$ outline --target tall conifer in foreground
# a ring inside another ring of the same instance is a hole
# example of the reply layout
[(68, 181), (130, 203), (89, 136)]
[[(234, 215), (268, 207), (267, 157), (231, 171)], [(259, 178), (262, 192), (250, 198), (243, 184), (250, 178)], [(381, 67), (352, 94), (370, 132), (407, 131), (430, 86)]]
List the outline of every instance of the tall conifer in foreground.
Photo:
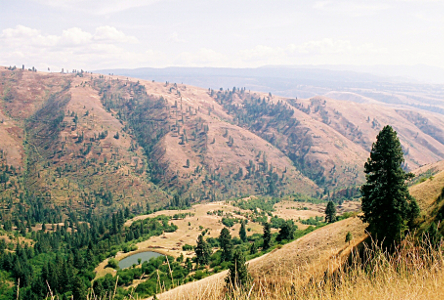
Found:
[(362, 209), (364, 213), (363, 220), (369, 223), (368, 231), (380, 242), (384, 241), (385, 246), (391, 245), (400, 240), (405, 229), (407, 229), (407, 223), (412, 222), (419, 214), (418, 206), (414, 198), (409, 194), (406, 182), (413, 174), (407, 173), (401, 168), (404, 161), (401, 145), (396, 133), (391, 126), (387, 125), (382, 130), (377, 136), (377, 140), (372, 146), (370, 156), (364, 166), (364, 171), (366, 175), (366, 183), (361, 187), (362, 199)]
[(228, 275), (225, 280), (226, 281), (228, 290), (232, 291), (235, 290), (244, 289), (248, 285), (250, 278), (248, 271), (248, 266), (246, 263), (246, 259), (243, 253), (240, 249), (237, 249), (234, 254), (231, 263), (229, 267), (229, 271)]
[(232, 239), (231, 235), (229, 231), (225, 226), (221, 231), (219, 238), (219, 243), (222, 251), (221, 258), (223, 261), (227, 261), (231, 260), (232, 252)]

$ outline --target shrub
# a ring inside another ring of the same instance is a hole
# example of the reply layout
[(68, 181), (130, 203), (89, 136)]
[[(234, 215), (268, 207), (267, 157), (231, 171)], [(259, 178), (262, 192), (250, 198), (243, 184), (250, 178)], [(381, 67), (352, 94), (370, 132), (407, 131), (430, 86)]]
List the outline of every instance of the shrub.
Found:
[(107, 267), (112, 267), (110, 268), (117, 269), (118, 267), (119, 261), (117, 259), (113, 258), (112, 258), (108, 260), (108, 264)]
[(192, 245), (186, 244), (182, 246), (182, 250), (185, 251), (189, 251), (194, 249), (194, 247)]

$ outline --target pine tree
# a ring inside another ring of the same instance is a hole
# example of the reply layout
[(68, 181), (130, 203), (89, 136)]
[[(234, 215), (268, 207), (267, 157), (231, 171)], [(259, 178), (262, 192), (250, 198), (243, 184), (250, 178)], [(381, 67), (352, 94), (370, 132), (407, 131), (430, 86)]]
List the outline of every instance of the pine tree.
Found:
[(78, 276), (77, 275), (74, 279), (73, 290), (73, 298), (76, 299), (81, 300), (86, 299), (87, 293), (87, 289), (84, 283), (82, 278)]
[(396, 133), (391, 126), (386, 125), (378, 135), (375, 143), (373, 143), (370, 156), (364, 166), (364, 171), (366, 175), (366, 183), (361, 187), (362, 199), (362, 209), (364, 213), (363, 220), (369, 223), (368, 230), (375, 238), (387, 246), (399, 241), (402, 237), (402, 233), (406, 228), (408, 223), (413, 223), (414, 219), (419, 215), (419, 208), (414, 198), (410, 195), (405, 181), (414, 175), (405, 172), (402, 168), (402, 164), (404, 161), (401, 145)]
[(210, 262), (209, 261), (211, 254), (211, 249), (209, 244), (205, 241), (204, 240), (202, 233), (198, 238), (197, 244), (195, 250), (197, 262), (198, 265), (206, 265)]
[(239, 233), (240, 239), (244, 242), (248, 241), (247, 240), (247, 236), (245, 226), (245, 221), (242, 221)]
[(250, 280), (250, 276), (248, 272), (246, 261), (245, 257), (243, 253), (240, 249), (237, 249), (234, 254), (231, 263), (229, 267), (229, 273), (225, 280), (227, 284), (227, 288), (231, 291), (237, 290), (241, 289), (241, 290), (246, 288)]
[(255, 242), (253, 242), (250, 247), (250, 254), (256, 254), (257, 252), (257, 246)]
[(263, 250), (267, 250), (271, 245), (271, 224), (267, 222), (265, 222), (264, 224), (263, 245)]
[(231, 235), (229, 231), (225, 226), (221, 231), (219, 238), (219, 243), (222, 250), (221, 260), (225, 261), (229, 261), (231, 260), (232, 252), (232, 239)]
[(326, 207), (325, 212), (325, 220), (327, 223), (331, 223), (335, 222), (336, 218), (336, 209), (335, 204), (331, 201), (329, 201)]
[(297, 227), (294, 224), (293, 220), (287, 220), (287, 221), (283, 223), (280, 227), (280, 230), (278, 236), (276, 237), (276, 241), (281, 242), (279, 241), (286, 240), (292, 240), (294, 236), (295, 231)]

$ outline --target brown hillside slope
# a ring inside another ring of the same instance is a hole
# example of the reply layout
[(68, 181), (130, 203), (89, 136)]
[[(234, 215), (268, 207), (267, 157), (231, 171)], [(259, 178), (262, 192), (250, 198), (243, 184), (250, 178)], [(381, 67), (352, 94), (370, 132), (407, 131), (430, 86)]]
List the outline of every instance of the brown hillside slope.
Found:
[[(0, 136), (4, 142), (0, 144), (0, 149), (5, 150), (7, 163), (24, 168), (25, 150), (27, 154), (27, 174), (25, 180), (29, 193), (45, 194), (53, 202), (64, 207), (80, 208), (84, 209), (110, 206), (118, 204), (140, 203), (144, 206), (146, 202), (166, 202), (167, 196), (146, 179), (146, 172), (143, 168), (147, 160), (141, 149), (130, 150), (134, 138), (121, 132), (125, 122), (117, 120), (112, 113), (105, 110), (101, 102), (97, 90), (87, 83), (86, 77), (69, 74), (34, 72), (18, 70), (5, 70), (0, 73), (2, 83), (0, 90), (1, 99), (0, 118), (3, 122), (0, 126)], [(28, 136), (24, 145), (24, 136)]]
[(0, 149), (4, 150), (6, 154), (8, 164), (18, 167), (23, 167), (24, 151), (23, 145), (24, 133), (23, 128), (24, 120), (36, 112), (42, 105), (47, 98), (49, 94), (60, 91), (67, 82), (66, 77), (62, 76), (53, 76), (48, 74), (37, 72), (0, 70), (0, 123)]
[(441, 136), (444, 126), (444, 122), (442, 116), (435, 114), (422, 111), (419, 113), (407, 108), (398, 109), (394, 106), (383, 105), (379, 104), (353, 103), (329, 99), (325, 97), (316, 97), (306, 100), (297, 100), (295, 107), (300, 109), (311, 117), (328, 125), (349, 140), (361, 146), (361, 155), (367, 156), (371, 148), (371, 144), (382, 127), (388, 124), (394, 127), (397, 132), (404, 149), (405, 159), (410, 169), (414, 169), (424, 164), (431, 163), (441, 159), (444, 155), (444, 142)]
[(24, 153), (23, 144), (22, 146), (24, 135), (23, 131), (13, 119), (6, 116), (0, 111), (0, 138), (1, 144), (0, 149), (3, 150), (6, 159), (5, 163), (9, 165), (13, 165), (15, 167), (19, 167), (23, 166)]
[(438, 197), (443, 193), (444, 189), (444, 171), (440, 171), (431, 177), (427, 179), (423, 182), (416, 184), (409, 188), (411, 194), (418, 202), (423, 212), (429, 215), (433, 214), (433, 210), (440, 208), (442, 204), (437, 201)]
[[(412, 169), (426, 163), (437, 161), (444, 157), (443, 146), (440, 131), (444, 124), (437, 114), (421, 111), (421, 117), (413, 118), (405, 118), (409, 115), (414, 113), (411, 108), (394, 105), (387, 105), (380, 102), (370, 103), (355, 103), (335, 100), (320, 96), (307, 99), (290, 99), (259, 93), (248, 93), (242, 90), (238, 91), (217, 91), (214, 95), (215, 100), (234, 116), (238, 124), (260, 136), (274, 145), (290, 158), (302, 173), (319, 184), (339, 187), (363, 182), (362, 166), (367, 157), (375, 137), (385, 124), (391, 124), (397, 131), (404, 148), (407, 167)], [(421, 122), (427, 122), (434, 129), (426, 130)]]
[[(163, 189), (172, 190), (179, 188), (184, 194), (196, 199), (207, 199), (214, 200), (246, 194), (260, 194), (269, 192), (269, 183), (267, 177), (272, 177), (279, 190), (285, 193), (299, 192), (311, 194), (319, 190), (317, 186), (294, 167), (290, 159), (276, 147), (243, 127), (234, 125), (231, 118), (214, 99), (210, 97), (208, 90), (182, 85), (144, 81), (134, 84), (122, 77), (118, 80), (95, 80), (95, 85), (100, 87), (102, 93), (102, 103), (112, 108), (116, 115), (125, 114), (123, 118), (129, 120), (137, 118), (137, 124), (146, 123), (149, 127), (155, 119), (157, 125), (151, 128), (152, 134), (138, 133), (138, 143), (150, 153), (151, 162), (160, 171), (155, 175)], [(134, 106), (133, 101), (141, 107), (134, 110), (146, 110), (146, 114), (138, 115), (128, 110), (128, 106)], [(146, 108), (155, 105), (155, 110)]]
[(17, 167), (24, 167), (24, 161), (28, 162), (26, 184), (29, 191), (47, 194), (56, 203), (68, 205), (71, 198), (75, 207), (84, 209), (121, 203), (166, 202), (175, 191), (192, 200), (218, 200), (250, 194), (267, 194), (292, 193), (315, 194), (361, 184), (364, 180), (362, 169), (372, 143), (382, 126), (390, 123), (397, 130), (404, 149), (407, 166), (412, 169), (424, 164), (444, 159), (444, 122), (437, 113), (391, 103), (373, 102), (353, 103), (322, 97), (306, 99), (291, 99), (239, 89), (216, 91), (180, 84), (155, 82), (123, 77), (84, 73), (59, 74), (0, 68), (0, 137), (7, 162)]
[(427, 164), (420, 167), (412, 171), (416, 176), (426, 173), (428, 171), (433, 174), (435, 174), (441, 171), (444, 171), (444, 160), (429, 164)]
[[(358, 244), (364, 240), (367, 236), (364, 230), (366, 226), (359, 218), (350, 218), (345, 220), (326, 226), (311, 233), (270, 253), (249, 262), (249, 269), (256, 283), (257, 287), (261, 285), (264, 287), (275, 284), (295, 284), (297, 285), (306, 283), (312, 278), (321, 278), (326, 270), (335, 270), (348, 255), (353, 246)], [(227, 273), (226, 271), (195, 282), (189, 283), (159, 295), (158, 299), (204, 299), (208, 297), (215, 300), (223, 290), (224, 282)], [(354, 235), (351, 244), (345, 243), (345, 236), (349, 230)]]

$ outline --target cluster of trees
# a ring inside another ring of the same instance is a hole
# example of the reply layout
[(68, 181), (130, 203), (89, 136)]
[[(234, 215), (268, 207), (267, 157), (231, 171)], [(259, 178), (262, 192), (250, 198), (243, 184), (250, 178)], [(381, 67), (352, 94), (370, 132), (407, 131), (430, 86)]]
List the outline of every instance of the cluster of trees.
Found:
[[(111, 215), (97, 216), (90, 216), (87, 223), (79, 221), (76, 213), (72, 212), (69, 219), (64, 220), (63, 225), (58, 224), (49, 226), (43, 223), (41, 231), (32, 231), (25, 236), (34, 240), (34, 246), (30, 247), (27, 243), (14, 245), (13, 252), (6, 250), (8, 246), (2, 239), (0, 243), (0, 269), (8, 273), (15, 282), (20, 282), (20, 291), (21, 299), (43, 299), (49, 291), (47, 281), (53, 293), (59, 295), (61, 299), (68, 299), (73, 295), (75, 299), (85, 299), (87, 290), (90, 286), (90, 282), (95, 276), (93, 270), (101, 261), (120, 250), (128, 251), (135, 240), (148, 238), (154, 235), (160, 235), (164, 232), (176, 231), (177, 227), (169, 223), (170, 217), (161, 216), (134, 222), (129, 228), (123, 227), (123, 223), (130, 215), (130, 209), (126, 208)], [(35, 220), (35, 216), (40, 216), (39, 212), (29, 216), (30, 220)], [(4, 226), (3, 230), (10, 229), (9, 226)]]
[[(104, 79), (98, 78), (94, 78), (94, 85), (99, 91), (102, 103), (106, 109), (110, 110), (112, 109), (117, 111), (117, 117), (127, 122), (129, 126), (125, 127), (127, 131), (135, 136), (139, 145), (143, 148), (146, 155), (149, 159), (148, 169), (150, 181), (156, 184), (162, 183), (165, 178), (165, 166), (161, 165), (154, 152), (154, 146), (163, 136), (169, 132), (168, 117), (169, 113), (166, 100), (162, 97), (158, 98), (154, 97), (148, 95), (145, 87), (139, 83), (131, 83), (117, 81), (112, 85)], [(126, 94), (133, 95), (128, 98), (121, 95)], [(115, 133), (114, 138), (120, 137)]]
[[(294, 239), (297, 227), (292, 220), (283, 221), (279, 227), (279, 232), (273, 236), (271, 232), (272, 223), (266, 222), (263, 223), (263, 235), (259, 236), (256, 234), (251, 236), (247, 236), (246, 227), (246, 219), (240, 223), (239, 238), (232, 238), (230, 231), (226, 226), (221, 231), (216, 243), (213, 243), (212, 238), (204, 239), (206, 231), (199, 235), (195, 249), (196, 257), (196, 263), (199, 265), (207, 265), (216, 259), (221, 263), (231, 261), (233, 257), (233, 252), (237, 249), (242, 249), (250, 254), (256, 254), (260, 246), (263, 252), (267, 250), (273, 245), (274, 240), (279, 243), (285, 243)], [(212, 244), (220, 247), (219, 251), (212, 255)]]
[[(258, 252), (260, 247), (261, 253), (264, 253), (273, 247), (274, 242), (281, 243), (286, 243), (306, 233), (302, 231), (296, 236), (297, 227), (292, 220), (282, 222), (276, 235), (271, 233), (272, 224), (268, 222), (263, 223), (263, 235), (254, 234), (248, 237), (245, 226), (246, 222), (242, 222), (239, 232), (239, 238), (232, 238), (229, 228), (223, 227), (215, 244), (212, 238), (204, 239), (205, 231), (198, 237), (197, 244), (195, 248), (196, 259), (195, 260), (198, 266), (211, 265), (219, 270), (229, 268), (229, 274), (226, 279), (228, 291), (246, 287), (250, 283), (250, 278), (247, 270), (246, 257), (254, 257)], [(212, 246), (219, 246), (219, 250), (212, 254)], [(310, 232), (311, 229), (305, 232)]]
[(174, 194), (173, 197), (173, 199), (167, 204), (165, 208), (168, 209), (178, 209), (178, 210), (182, 209), (186, 209), (190, 207), (190, 200), (187, 196), (185, 199), (181, 198), (178, 194)]

